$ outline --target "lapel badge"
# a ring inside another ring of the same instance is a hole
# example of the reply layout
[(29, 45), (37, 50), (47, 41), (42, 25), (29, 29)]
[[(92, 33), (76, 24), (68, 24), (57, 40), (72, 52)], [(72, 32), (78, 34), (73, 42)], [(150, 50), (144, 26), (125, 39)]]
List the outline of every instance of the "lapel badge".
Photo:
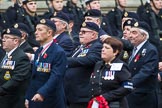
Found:
[(5, 81), (6, 80), (10, 80), (11, 78), (10, 72), (8, 71), (7, 70), (4, 76)]
[(145, 56), (146, 52), (146, 49), (143, 49), (142, 52), (142, 56)]
[(124, 15), (126, 18), (128, 16), (128, 12), (125, 12)]
[(129, 56), (127, 51), (124, 51), (123, 58), (124, 59), (128, 59)]

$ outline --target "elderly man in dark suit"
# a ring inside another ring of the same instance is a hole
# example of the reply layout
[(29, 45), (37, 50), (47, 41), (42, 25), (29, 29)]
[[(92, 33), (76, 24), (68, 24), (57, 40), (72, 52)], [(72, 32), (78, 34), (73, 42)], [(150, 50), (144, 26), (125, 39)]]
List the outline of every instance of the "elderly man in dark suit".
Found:
[(12, 28), (8, 28), (3, 34), (2, 42), (3, 46), (3, 48), (6, 52), (6, 54), (0, 61), (0, 106), (3, 108), (24, 108), (24, 95), (27, 88), (30, 76), (31, 75), (29, 69), (30, 71), (30, 62), (27, 56), (26, 55), (19, 47), (21, 36), (22, 36), (20, 31), (18, 29)]
[(65, 91), (67, 98), (68, 103), (69, 101), (70, 107), (68, 108), (86, 108), (88, 104), (88, 102), (90, 98), (88, 95), (90, 90), (90, 87), (89, 82), (91, 74), (93, 71), (94, 66), (97, 61), (101, 60), (101, 51), (102, 45), (98, 39), (98, 33), (99, 29), (98, 25), (92, 22), (84, 22), (81, 27), (79, 35), (81, 46), (77, 49), (74, 52), (72, 56), (68, 58), (68, 68), (66, 72), (65, 79)]
[(25, 104), (27, 108), (65, 108), (65, 101), (63, 85), (63, 79), (66, 68), (67, 61), (66, 58), (64, 50), (58, 45), (53, 42), (53, 37), (55, 30), (56, 32), (56, 27), (54, 23), (51, 21), (47, 19), (42, 19), (37, 25), (35, 35), (36, 35), (36, 39), (41, 45), (41, 47), (36, 51), (33, 63), (34, 63), (33, 67), (31, 80), (30, 85), (27, 91)]
[(64, 50), (67, 57), (70, 57), (73, 51), (74, 46), (73, 45), (72, 37), (70, 37), (70, 35), (66, 32), (68, 29), (69, 18), (68, 15), (63, 12), (58, 12), (57, 14), (51, 17), (51, 22), (52, 20), (54, 24), (55, 22), (56, 28), (56, 32), (53, 38), (54, 38), (54, 42), (61, 46)]
[(149, 36), (148, 31), (150, 31), (150, 28), (147, 23), (134, 21), (132, 24), (130, 36), (130, 40), (133, 45), (134, 45), (134, 50), (133, 48), (132, 54), (129, 59), (129, 63), (130, 71), (132, 75), (132, 81), (135, 89), (132, 93), (128, 95), (128, 99), (129, 107), (132, 108), (157, 108), (158, 103), (157, 100), (157, 96), (156, 92), (157, 84), (158, 64), (158, 52), (155, 46), (152, 45), (148, 40)]

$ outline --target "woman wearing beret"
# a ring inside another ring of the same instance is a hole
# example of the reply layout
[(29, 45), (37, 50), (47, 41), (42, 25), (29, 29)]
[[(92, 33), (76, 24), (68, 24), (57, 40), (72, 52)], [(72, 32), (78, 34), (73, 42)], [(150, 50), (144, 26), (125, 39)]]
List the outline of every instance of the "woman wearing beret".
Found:
[(95, 66), (94, 71), (91, 76), (90, 82), (91, 84), (91, 93), (90, 93), (92, 98), (89, 102), (88, 108), (93, 108), (94, 106), (98, 108), (128, 108), (128, 106), (127, 101), (125, 96), (130, 93), (133, 88), (133, 86), (130, 80), (131, 76), (131, 75), (128, 68), (126, 64), (118, 58), (118, 54), (119, 55), (121, 51), (123, 46), (121, 42), (118, 40), (114, 38), (108, 38), (103, 42), (103, 46), (101, 54), (102, 61), (97, 62)]

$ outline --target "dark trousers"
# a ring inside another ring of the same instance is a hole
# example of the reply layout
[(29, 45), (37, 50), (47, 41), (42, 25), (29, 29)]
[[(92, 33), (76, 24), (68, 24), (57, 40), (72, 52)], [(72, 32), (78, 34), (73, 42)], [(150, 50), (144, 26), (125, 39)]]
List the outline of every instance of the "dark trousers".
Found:
[(88, 104), (89, 103), (71, 103), (68, 108), (87, 108)]

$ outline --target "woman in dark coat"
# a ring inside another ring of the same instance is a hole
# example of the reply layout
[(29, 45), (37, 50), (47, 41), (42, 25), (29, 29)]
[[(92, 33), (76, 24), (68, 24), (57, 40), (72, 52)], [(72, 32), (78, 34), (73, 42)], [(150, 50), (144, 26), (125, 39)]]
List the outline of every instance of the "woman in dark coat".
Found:
[(92, 98), (89, 103), (88, 108), (92, 108), (92, 106), (98, 106), (97, 108), (109, 108), (106, 106), (109, 106), (111, 108), (128, 108), (128, 106), (127, 101), (125, 96), (133, 89), (133, 86), (130, 80), (131, 76), (127, 65), (122, 61), (118, 58), (118, 56), (120, 53), (122, 49), (122, 43), (118, 40), (114, 38), (107, 38), (103, 43), (103, 49), (102, 47), (101, 57), (103, 60), (104, 61), (97, 62), (95, 67), (94, 71), (91, 76), (91, 81), (90, 79), (92, 89), (91, 90), (91, 96)]

